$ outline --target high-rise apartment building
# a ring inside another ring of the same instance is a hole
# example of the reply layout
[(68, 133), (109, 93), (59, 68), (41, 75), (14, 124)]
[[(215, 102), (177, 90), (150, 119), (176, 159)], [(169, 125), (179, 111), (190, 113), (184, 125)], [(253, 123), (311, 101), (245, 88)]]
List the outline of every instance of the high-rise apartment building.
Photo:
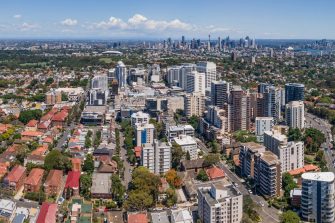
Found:
[(231, 107), (229, 108), (230, 114), (230, 127), (232, 132), (234, 132), (240, 130), (249, 130), (250, 128), (250, 120), (251, 116), (250, 107), (250, 97), (249, 93), (243, 91), (241, 87), (239, 86), (233, 86), (233, 88), (231, 91), (231, 97), (229, 106)]
[(190, 155), (190, 159), (193, 160), (198, 158), (197, 145), (197, 143), (193, 137), (186, 135), (179, 135), (179, 136), (174, 138), (173, 141), (179, 145), (186, 154), (187, 151)]
[(296, 83), (289, 83), (285, 84), (285, 104), (286, 104), (291, 101), (304, 101), (304, 84)]
[(224, 81), (213, 81), (211, 84), (211, 104), (220, 108), (223, 109), (229, 102), (230, 91), (232, 87), (231, 83)]
[(211, 87), (211, 83), (212, 81), (216, 81), (217, 76), (216, 69), (216, 64), (212, 62), (204, 61), (197, 63), (197, 71), (203, 73), (205, 73), (206, 77), (206, 82), (205, 86), (206, 88), (210, 88)]
[(205, 109), (205, 95), (199, 92), (194, 92), (196, 93), (186, 94), (184, 97), (184, 112), (187, 117), (191, 117), (193, 115), (198, 116), (202, 116), (203, 113)]
[(286, 123), (290, 128), (294, 128), (303, 129), (305, 126), (304, 106), (304, 105), (303, 101), (292, 101), (287, 104), (286, 105), (285, 115)]
[(205, 73), (201, 73), (197, 71), (192, 71), (192, 72), (187, 74), (186, 77), (186, 87), (185, 89), (187, 93), (199, 92), (203, 94), (205, 94), (205, 89), (206, 91), (205, 84)]
[(141, 165), (147, 167), (150, 171), (151, 172), (157, 174), (163, 174), (167, 172), (171, 167), (171, 144), (169, 143), (162, 142), (156, 139), (155, 139), (153, 144), (148, 143), (144, 144), (142, 148), (141, 161)]
[(127, 69), (125, 65), (122, 61), (119, 61), (117, 64), (116, 68), (115, 69), (115, 75), (117, 79), (119, 86), (119, 88), (125, 87), (127, 84)]
[(335, 220), (335, 199), (334, 176), (334, 172), (310, 172), (308, 173), (302, 173), (302, 185), (301, 208), (301, 213), (303, 220), (310, 222), (323, 223), (333, 223)]
[(255, 132), (257, 139), (258, 142), (263, 142), (264, 140), (264, 132), (267, 131), (271, 131), (272, 127), (274, 126), (274, 122), (273, 117), (256, 117), (255, 122), (255, 127), (256, 125)]
[(137, 124), (149, 124), (150, 117), (148, 113), (145, 113), (141, 111), (134, 113), (131, 115), (131, 124), (133, 127)]
[(264, 89), (266, 90), (263, 93), (263, 112), (264, 112), (263, 116), (266, 117), (272, 117), (274, 118), (274, 122), (277, 123), (281, 120), (281, 90), (276, 88), (272, 86), (270, 86)]
[(225, 185), (213, 184), (209, 187), (202, 187), (198, 189), (198, 214), (200, 218), (202, 223), (231, 223), (235, 222), (237, 223), (242, 221), (243, 209), (243, 196), (236, 188), (231, 185)]
[(301, 140), (296, 142), (292, 141), (288, 142), (287, 136), (282, 134), (275, 130), (270, 131), (264, 131), (264, 146), (269, 150), (278, 156), (281, 163), (282, 171), (283, 173), (295, 169), (304, 167), (304, 144)]
[(154, 140), (154, 131), (155, 129), (153, 124), (145, 124), (139, 123), (135, 125), (135, 132), (136, 142), (136, 146), (141, 146), (146, 143), (152, 144)]

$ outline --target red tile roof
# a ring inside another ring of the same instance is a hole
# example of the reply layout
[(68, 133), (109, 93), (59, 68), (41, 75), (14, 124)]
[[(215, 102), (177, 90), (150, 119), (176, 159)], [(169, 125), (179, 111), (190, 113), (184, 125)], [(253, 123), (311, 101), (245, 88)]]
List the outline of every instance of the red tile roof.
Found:
[(9, 182), (18, 182), (25, 173), (26, 169), (26, 168), (20, 165), (16, 165), (8, 174), (7, 177), (6, 177)]
[(78, 171), (69, 171), (68, 174), (65, 186), (65, 188), (79, 188), (80, 172)]
[(50, 203), (44, 202), (41, 207), (40, 210), (36, 223), (56, 223), (57, 206), (58, 205), (54, 203)]
[(212, 180), (223, 178), (225, 177), (225, 173), (224, 172), (221, 168), (214, 166), (206, 170), (206, 172), (209, 178)]
[(63, 122), (65, 121), (68, 115), (68, 112), (64, 111), (62, 111), (57, 113), (53, 116), (52, 121), (56, 121)]
[(39, 123), (37, 127), (39, 129), (46, 129), (50, 126), (51, 122), (49, 119), (48, 121), (44, 121)]
[(135, 152), (135, 156), (138, 158), (142, 157), (141, 156), (142, 147), (138, 146), (134, 148)]
[(47, 186), (57, 186), (62, 182), (63, 172), (64, 171), (58, 170), (51, 170), (48, 175), (46, 179), (45, 184)]
[(319, 169), (320, 168), (312, 164), (308, 164), (310, 165), (305, 165), (304, 167), (295, 169), (288, 171), (289, 174), (293, 176), (296, 176), (306, 172), (317, 171), (321, 170)]
[(42, 145), (44, 146), (40, 146), (36, 148), (36, 149), (32, 151), (31, 155), (37, 155), (41, 156), (46, 155), (46, 154), (48, 151), (48, 146), (46, 145)]
[(45, 133), (37, 131), (36, 131), (25, 131), (21, 133), (21, 136), (32, 137), (36, 137), (41, 136)]
[(38, 123), (38, 121), (33, 119), (34, 120), (30, 120), (27, 124), (26, 126), (29, 127), (36, 127), (36, 126)]
[(33, 169), (32, 169), (28, 177), (26, 178), (25, 183), (25, 184), (34, 185), (38, 185), (38, 184), (43, 176), (44, 172), (44, 170), (39, 168), (35, 168)]
[(128, 223), (148, 223), (147, 214), (145, 213), (136, 213), (132, 214), (128, 214)]

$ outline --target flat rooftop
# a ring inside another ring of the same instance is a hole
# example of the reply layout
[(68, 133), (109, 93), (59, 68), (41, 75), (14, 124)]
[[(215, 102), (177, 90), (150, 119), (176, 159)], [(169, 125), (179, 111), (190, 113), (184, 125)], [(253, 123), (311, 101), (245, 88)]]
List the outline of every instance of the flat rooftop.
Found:
[(329, 182), (329, 183), (333, 182), (335, 177), (333, 172), (310, 172), (306, 173), (303, 173), (302, 175), (302, 179), (305, 180), (319, 181), (324, 182)]

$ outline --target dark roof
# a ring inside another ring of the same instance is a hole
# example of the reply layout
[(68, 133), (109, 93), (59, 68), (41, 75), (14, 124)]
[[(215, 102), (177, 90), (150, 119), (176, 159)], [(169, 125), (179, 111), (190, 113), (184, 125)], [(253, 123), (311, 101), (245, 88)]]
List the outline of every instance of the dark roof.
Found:
[(200, 168), (204, 167), (204, 159), (198, 159), (194, 160), (184, 160), (181, 162), (184, 169), (193, 169)]
[(104, 148), (97, 148), (99, 149), (95, 149), (93, 153), (93, 156), (97, 156), (106, 155), (110, 156), (112, 155), (112, 151), (110, 149)]

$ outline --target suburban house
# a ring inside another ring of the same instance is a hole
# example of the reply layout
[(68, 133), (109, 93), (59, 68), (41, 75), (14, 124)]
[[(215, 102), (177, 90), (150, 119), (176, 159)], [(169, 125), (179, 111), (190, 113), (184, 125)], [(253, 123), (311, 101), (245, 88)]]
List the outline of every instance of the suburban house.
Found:
[(38, 192), (40, 189), (42, 182), (44, 171), (43, 169), (37, 168), (33, 168), (30, 173), (26, 179), (24, 183), (24, 191), (27, 192)]

